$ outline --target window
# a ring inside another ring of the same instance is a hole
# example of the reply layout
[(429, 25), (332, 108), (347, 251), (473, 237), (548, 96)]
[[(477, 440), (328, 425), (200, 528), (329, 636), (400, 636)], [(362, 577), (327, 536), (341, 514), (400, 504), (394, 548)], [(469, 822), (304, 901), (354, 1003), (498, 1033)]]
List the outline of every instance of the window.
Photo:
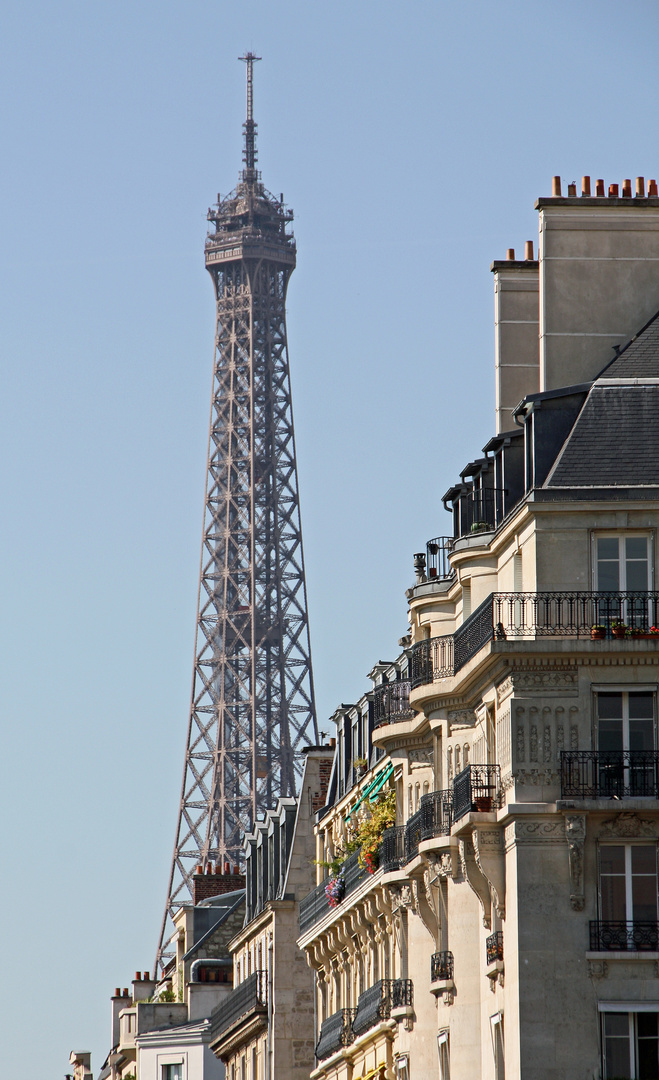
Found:
[(161, 1080), (183, 1080), (183, 1063), (176, 1063), (174, 1064), (162, 1064)]
[(599, 755), (599, 794), (605, 797), (642, 796), (654, 797), (657, 787), (654, 753), (655, 744), (654, 693), (650, 690), (637, 692), (617, 691), (598, 692), (596, 700), (597, 744)]
[(503, 1013), (498, 1013), (490, 1017), (490, 1022), (494, 1063), (494, 1076), (495, 1080), (505, 1080), (504, 1034), (503, 1033)]
[(437, 1037), (439, 1056), (439, 1080), (450, 1080), (449, 1036), (449, 1030), (444, 1030), (439, 1032)]
[(651, 563), (649, 559), (649, 535), (622, 535), (596, 536), (594, 566), (596, 579), (595, 586), (597, 592), (646, 592), (650, 589)]
[[(654, 1080), (659, 1074), (659, 1012), (655, 1011), (619, 1012), (607, 1011), (602, 1013), (603, 1080)], [(657, 1006), (653, 1004), (652, 1009), (656, 1010)]]
[(606, 922), (624, 922), (629, 923), (648, 922), (657, 923), (657, 844), (602, 844), (599, 851), (600, 871), (600, 910), (602, 920)]

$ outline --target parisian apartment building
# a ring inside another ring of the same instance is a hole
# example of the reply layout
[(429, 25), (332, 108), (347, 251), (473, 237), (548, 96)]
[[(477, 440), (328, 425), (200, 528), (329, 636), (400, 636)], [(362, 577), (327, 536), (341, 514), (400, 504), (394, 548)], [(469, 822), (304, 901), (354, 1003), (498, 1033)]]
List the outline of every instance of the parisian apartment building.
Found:
[[(659, 588), (655, 587), (659, 517), (659, 195), (655, 180), (610, 184), (584, 176), (580, 191), (554, 177), (551, 196), (536, 199), (539, 239), (493, 263), (495, 395), (491, 429), (474, 435), (473, 459), (429, 496), (446, 507), (435, 536), (408, 554), (411, 582), (405, 598), (410, 630), (369, 672), (370, 689), (332, 714), (337, 736), (329, 745), (307, 748), (303, 784), (296, 799), (281, 799), (244, 840), (244, 867), (199, 868), (194, 899), (177, 917), (173, 961), (158, 984), (142, 976), (112, 998), (112, 1047), (98, 1080), (602, 1080), (659, 1080), (659, 755), (657, 725), (659, 678)], [(71, 1055), (76, 1077), (87, 1076), (88, 1055)]]

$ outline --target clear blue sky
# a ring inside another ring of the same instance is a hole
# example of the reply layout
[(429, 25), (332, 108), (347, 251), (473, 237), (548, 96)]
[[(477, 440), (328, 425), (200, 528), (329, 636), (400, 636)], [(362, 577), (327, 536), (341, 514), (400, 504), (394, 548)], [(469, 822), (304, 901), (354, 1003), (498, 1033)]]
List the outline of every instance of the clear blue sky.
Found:
[(0, 345), (2, 360), (1, 666), (3, 727), (1, 765), (4, 938), (0, 1014), (3, 1075), (40, 1080), (65, 1074), (70, 1049), (91, 1049), (96, 1073), (109, 1047), (109, 994), (153, 962), (174, 836), (190, 689), (214, 321), (212, 290), (203, 262), (206, 207), (234, 185), (240, 165), (245, 69), (235, 59), (248, 48), (257, 52), (255, 109), (263, 181), (294, 208), (299, 257), (289, 292), (289, 335), (314, 666), (321, 719), (362, 693), (373, 662), (393, 657), (406, 626), (405, 588), (412, 582), (412, 553), (449, 527), (439, 498), (494, 431), (491, 261), (538, 235), (534, 199), (551, 191), (551, 179), (657, 177), (658, 9), (654, 0), (628, 2), (360, 2), (156, 0), (5, 0), (0, 15)]

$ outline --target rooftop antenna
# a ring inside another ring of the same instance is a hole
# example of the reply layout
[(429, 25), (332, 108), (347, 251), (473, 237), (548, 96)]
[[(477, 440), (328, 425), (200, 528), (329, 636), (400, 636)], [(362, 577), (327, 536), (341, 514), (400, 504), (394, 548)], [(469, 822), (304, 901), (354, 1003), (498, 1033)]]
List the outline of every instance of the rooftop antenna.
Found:
[(253, 118), (253, 63), (262, 59), (251, 52), (247, 52), (240, 60), (246, 63), (246, 99), (247, 111), (246, 120), (243, 125), (244, 137), (244, 144), (243, 157), (245, 168), (242, 178), (247, 182), (253, 182), (256, 178), (255, 164), (257, 159), (255, 142), (256, 130), (256, 125)]

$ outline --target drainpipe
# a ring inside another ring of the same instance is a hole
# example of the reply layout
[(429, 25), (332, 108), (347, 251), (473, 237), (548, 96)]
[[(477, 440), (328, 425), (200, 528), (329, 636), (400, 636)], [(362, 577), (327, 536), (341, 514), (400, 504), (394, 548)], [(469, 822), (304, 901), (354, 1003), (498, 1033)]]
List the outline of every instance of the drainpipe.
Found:
[(273, 1048), (272, 1030), (273, 1014), (273, 946), (272, 933), (270, 933), (268, 944), (267, 996), (268, 1022), (266, 1059), (266, 1080), (273, 1080), (272, 1058)]

